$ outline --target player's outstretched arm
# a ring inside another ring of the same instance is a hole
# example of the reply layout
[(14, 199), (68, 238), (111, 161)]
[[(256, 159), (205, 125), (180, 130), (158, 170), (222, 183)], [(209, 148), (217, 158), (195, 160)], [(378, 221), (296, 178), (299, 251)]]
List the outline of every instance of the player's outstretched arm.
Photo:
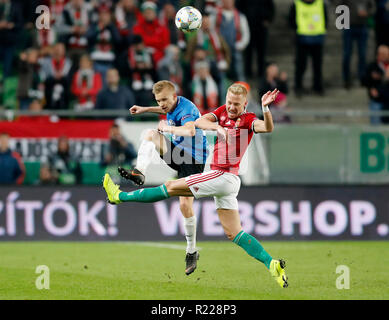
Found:
[(262, 108), (263, 112), (264, 120), (256, 120), (254, 123), (254, 131), (257, 133), (269, 133), (273, 131), (274, 129), (274, 124), (273, 120), (272, 115), (269, 109), (269, 105), (275, 101), (279, 93), (279, 89), (275, 89), (273, 92), (269, 91), (262, 97)]
[(135, 105), (129, 109), (131, 115), (138, 115), (146, 113), (167, 114), (162, 110), (162, 108), (158, 106), (156, 107), (143, 107)]
[(196, 133), (195, 125), (193, 121), (189, 122), (182, 126), (174, 127), (176, 126), (169, 126), (167, 122), (163, 120), (164, 121), (160, 121), (158, 128), (158, 131), (163, 132), (167, 132), (173, 134), (177, 136), (188, 137), (193, 137), (197, 134)]
[(215, 117), (211, 114), (206, 114), (200, 118), (195, 122), (195, 126), (200, 129), (204, 130), (215, 131), (223, 138), (226, 139), (227, 137), (227, 131), (217, 123)]

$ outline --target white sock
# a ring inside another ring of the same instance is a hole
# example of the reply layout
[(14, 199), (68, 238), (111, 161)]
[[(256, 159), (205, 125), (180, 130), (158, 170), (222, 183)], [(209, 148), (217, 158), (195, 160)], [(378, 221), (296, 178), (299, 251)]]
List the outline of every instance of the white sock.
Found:
[(139, 148), (138, 153), (136, 168), (137, 169), (144, 175), (145, 175), (146, 171), (152, 160), (152, 156), (155, 149), (155, 146), (153, 142), (147, 140), (143, 140)]
[(188, 218), (184, 218), (184, 225), (185, 235), (187, 242), (187, 247), (186, 252), (192, 254), (197, 251), (196, 246), (196, 231), (197, 221), (196, 216), (195, 216)]

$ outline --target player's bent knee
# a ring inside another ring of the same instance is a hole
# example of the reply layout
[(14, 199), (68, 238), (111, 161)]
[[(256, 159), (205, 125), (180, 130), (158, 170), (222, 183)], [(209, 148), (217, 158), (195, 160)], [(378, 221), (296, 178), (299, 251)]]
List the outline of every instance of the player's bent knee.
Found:
[(185, 181), (185, 179), (178, 179), (180, 180), (169, 181), (165, 183), (166, 188), (168, 193), (170, 196), (189, 197), (193, 197), (192, 193), (188, 187)]
[(175, 190), (175, 181), (167, 181), (165, 184), (167, 191), (169, 194), (173, 193)]
[(149, 141), (153, 141), (154, 140), (158, 137), (159, 137), (159, 134), (157, 130), (151, 129), (152, 130), (148, 130), (145, 136), (145, 140)]

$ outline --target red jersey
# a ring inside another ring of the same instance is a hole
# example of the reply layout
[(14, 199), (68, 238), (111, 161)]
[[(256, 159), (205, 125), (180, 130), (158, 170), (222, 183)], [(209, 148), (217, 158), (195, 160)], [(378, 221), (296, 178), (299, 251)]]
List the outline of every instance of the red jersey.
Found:
[(238, 175), (240, 163), (250, 143), (254, 133), (254, 121), (258, 119), (255, 114), (245, 112), (235, 120), (229, 120), (225, 105), (211, 113), (216, 119), (221, 127), (225, 128), (228, 132), (228, 137), (229, 143), (226, 143), (226, 141), (217, 139), (215, 144), (213, 160), (211, 164), (211, 170), (217, 170), (233, 173), (233, 174)]

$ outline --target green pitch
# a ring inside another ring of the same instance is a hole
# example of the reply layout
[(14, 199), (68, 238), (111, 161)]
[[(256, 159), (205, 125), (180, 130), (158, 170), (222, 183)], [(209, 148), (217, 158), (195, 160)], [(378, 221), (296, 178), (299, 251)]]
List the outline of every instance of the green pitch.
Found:
[[(285, 259), (287, 263), (286, 271), (289, 278), (289, 288), (283, 289), (278, 286), (264, 266), (250, 257), (240, 248), (229, 242), (199, 242), (200, 258), (197, 271), (189, 276), (184, 275), (184, 242), (166, 243), (64, 243), (44, 242), (0, 243), (0, 300), (7, 299), (144, 299), (148, 300), (191, 299), (208, 299), (212, 300), (237, 299), (389, 299), (389, 242), (263, 242), (264, 247), (275, 258), (280, 257)], [(40, 274), (35, 273), (38, 265), (46, 265), (50, 272), (50, 290), (37, 290), (35, 283)], [(350, 290), (337, 290), (336, 285), (336, 278), (342, 275), (335, 272), (338, 265), (348, 266), (350, 273)]]

